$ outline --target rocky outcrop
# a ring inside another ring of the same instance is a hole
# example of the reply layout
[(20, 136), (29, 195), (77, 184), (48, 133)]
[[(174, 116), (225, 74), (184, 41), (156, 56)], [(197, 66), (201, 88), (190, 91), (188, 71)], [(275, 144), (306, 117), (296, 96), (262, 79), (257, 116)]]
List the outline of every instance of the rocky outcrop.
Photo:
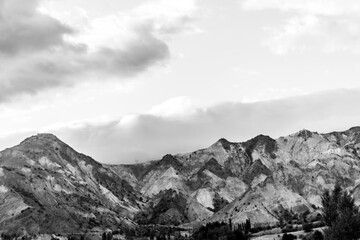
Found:
[[(320, 196), (325, 189), (332, 188), (335, 182), (339, 181), (352, 191), (359, 204), (360, 162), (360, 127), (355, 127), (346, 131), (321, 134), (305, 130), (277, 139), (273, 139), (268, 136), (260, 135), (248, 141), (241, 143), (230, 142), (225, 139), (220, 139), (208, 148), (185, 154), (166, 156), (160, 161), (148, 165), (152, 170), (137, 179), (140, 186), (151, 186), (159, 192), (164, 189), (173, 189), (188, 197), (188, 219), (192, 221), (207, 218), (208, 221), (225, 221), (230, 218), (235, 222), (240, 222), (250, 217), (252, 223), (264, 224), (269, 223), (273, 224), (279, 220), (281, 209), (286, 209), (300, 213), (308, 210), (312, 211), (320, 205)], [(231, 203), (216, 213), (213, 209), (215, 196), (219, 196)], [(175, 183), (173, 175), (164, 185), (163, 175), (170, 166), (178, 170), (176, 176), (180, 185)]]
[(114, 228), (122, 225), (130, 227), (133, 223), (130, 219), (139, 210), (138, 197), (130, 184), (115, 173), (89, 157), (79, 153), (51, 134), (41, 134), (26, 139), (17, 146), (4, 150), (0, 154), (0, 224), (3, 230), (10, 232), (16, 231), (20, 226), (25, 228), (29, 234), (47, 233), (52, 234), (76, 233), (98, 227), (110, 227)]

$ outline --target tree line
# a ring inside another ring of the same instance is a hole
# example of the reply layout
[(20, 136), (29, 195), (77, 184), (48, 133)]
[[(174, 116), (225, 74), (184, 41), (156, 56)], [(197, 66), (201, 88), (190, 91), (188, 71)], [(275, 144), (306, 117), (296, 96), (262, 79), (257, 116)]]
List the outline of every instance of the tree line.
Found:
[(234, 225), (230, 218), (228, 223), (222, 222), (217, 222), (209, 223), (204, 226), (200, 227), (201, 228), (192, 235), (195, 240), (245, 240), (249, 239), (250, 235), (251, 225), (250, 219), (248, 219), (243, 223)]

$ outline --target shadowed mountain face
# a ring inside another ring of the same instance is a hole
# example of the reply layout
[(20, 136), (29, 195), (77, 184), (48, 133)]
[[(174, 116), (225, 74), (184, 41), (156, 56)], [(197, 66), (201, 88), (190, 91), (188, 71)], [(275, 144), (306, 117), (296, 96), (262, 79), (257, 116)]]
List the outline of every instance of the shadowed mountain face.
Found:
[(320, 134), (306, 130), (277, 139), (261, 135), (242, 143), (235, 143), (221, 139), (209, 147), (191, 153), (174, 155), (165, 155), (161, 160), (132, 165), (104, 165), (76, 151), (52, 135), (44, 134), (30, 137), (17, 146), (0, 152), (0, 228), (11, 230), (23, 225), (29, 233), (70, 233), (109, 228), (131, 227), (137, 224), (134, 220), (142, 224), (170, 224), (175, 225), (192, 222), (207, 221), (227, 221), (231, 218), (234, 223), (240, 223), (249, 218), (253, 224), (275, 224), (280, 219), (282, 210), (287, 209), (295, 213), (301, 213), (308, 210), (313, 211), (320, 206), (320, 196), (325, 189), (332, 188), (336, 181), (340, 181), (354, 195), (357, 204), (360, 204), (360, 128), (356, 127), (343, 132)]

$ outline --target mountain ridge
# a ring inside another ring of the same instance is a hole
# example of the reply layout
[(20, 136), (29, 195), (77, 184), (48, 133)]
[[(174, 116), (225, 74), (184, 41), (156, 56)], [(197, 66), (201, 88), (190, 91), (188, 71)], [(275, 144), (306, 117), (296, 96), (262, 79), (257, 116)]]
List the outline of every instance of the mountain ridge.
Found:
[[(167, 154), (159, 160), (137, 164), (115, 165), (103, 164), (83, 154), (79, 153), (52, 134), (39, 134), (25, 139), (20, 144), (0, 152), (0, 226), (9, 229), (16, 229), (19, 225), (24, 226), (29, 233), (81, 232), (86, 230), (126, 228), (136, 227), (138, 223), (147, 224), (162, 224), (168, 222), (178, 225), (191, 223), (232, 220), (235, 224), (249, 218), (254, 225), (275, 225), (282, 217), (283, 209), (291, 209), (294, 214), (300, 214), (307, 211), (314, 212), (320, 207), (320, 195), (326, 189), (332, 188), (337, 181), (343, 184), (353, 195), (360, 206), (360, 127), (356, 126), (344, 131), (321, 134), (304, 129), (292, 134), (274, 139), (265, 135), (259, 135), (247, 141), (241, 142), (231, 142), (222, 138), (206, 148), (183, 154)], [(54, 220), (51, 225), (47, 219)]]
[[(293, 208), (300, 213), (307, 210), (314, 211), (320, 206), (320, 195), (323, 190), (332, 187), (336, 181), (340, 181), (350, 189), (357, 189), (356, 180), (359, 181), (358, 148), (360, 127), (353, 127), (345, 131), (333, 132), (322, 134), (304, 129), (292, 134), (275, 139), (261, 134), (247, 141), (241, 142), (231, 142), (222, 138), (206, 148), (183, 154), (172, 155), (179, 160), (188, 171), (185, 175), (189, 180), (190, 189), (194, 192), (188, 193), (190, 199), (188, 203), (190, 209), (194, 201), (201, 204), (205, 209), (198, 208), (198, 215), (210, 215), (204, 210), (213, 205), (215, 195), (220, 196), (230, 203), (237, 200), (243, 194), (251, 189), (259, 188), (256, 193), (261, 192), (270, 193), (263, 190), (268, 188), (291, 196), (287, 199), (279, 195), (261, 197), (265, 199), (270, 198), (268, 206), (251, 221), (255, 223), (260, 219), (274, 219), (269, 216), (277, 216), (277, 222), (281, 216), (277, 212), (283, 208)], [(216, 161), (226, 172), (225, 177), (218, 173), (219, 169), (205, 169), (207, 164)], [(225, 221), (235, 213), (222, 213), (220, 218), (215, 219)], [(251, 218), (251, 214), (247, 211), (246, 216)], [(180, 192), (184, 190), (174, 188)], [(287, 200), (290, 204), (285, 204)], [(242, 207), (238, 207), (239, 212)], [(194, 200), (192, 196), (196, 196)]]

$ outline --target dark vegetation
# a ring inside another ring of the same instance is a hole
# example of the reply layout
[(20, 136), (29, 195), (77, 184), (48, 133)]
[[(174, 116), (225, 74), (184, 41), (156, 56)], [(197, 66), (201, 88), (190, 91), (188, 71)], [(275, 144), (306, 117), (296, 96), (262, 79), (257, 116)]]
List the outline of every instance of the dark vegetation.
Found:
[(313, 228), (313, 224), (312, 223), (308, 223), (304, 222), (302, 225), (302, 227), (305, 233), (306, 232), (311, 232)]
[(325, 223), (328, 227), (324, 231), (326, 240), (351, 240), (360, 238), (360, 215), (359, 208), (355, 205), (354, 200), (350, 194), (342, 189), (339, 184), (336, 184), (332, 192), (326, 190), (322, 196), (323, 212), (323, 218)]
[[(300, 238), (306, 240), (355, 240), (360, 238), (360, 213), (359, 209), (355, 204), (353, 197), (346, 191), (342, 189), (339, 183), (337, 183), (332, 191), (326, 190), (325, 191), (322, 196), (323, 213), (321, 219), (323, 224), (319, 225), (318, 222), (307, 222), (305, 217), (303, 220), (302, 228), (307, 235)], [(296, 236), (287, 233), (296, 230), (294, 226), (290, 224), (290, 220), (281, 231), (285, 233), (282, 238), (283, 240), (290, 239), (296, 239)], [(317, 230), (313, 232), (313, 228), (326, 225), (323, 233)], [(288, 212), (284, 214), (284, 219), (288, 220), (292, 214)]]
[(181, 228), (179, 227), (159, 225), (141, 225), (129, 230), (122, 230), (113, 232), (113, 235), (120, 234), (125, 235), (127, 240), (128, 239), (130, 240), (134, 239), (138, 240), (143, 239), (148, 239), (150, 238), (151, 240), (155, 239), (160, 240), (170, 239), (179, 240), (191, 239), (190, 236), (190, 232), (186, 229)]
[(225, 222), (219, 223), (220, 222), (208, 223), (207, 225), (203, 226), (197, 231), (193, 234), (193, 238), (196, 240), (223, 240), (221, 239), (228, 240), (245, 240), (249, 239), (250, 235), (251, 224), (249, 218), (245, 223), (236, 225), (231, 224), (233, 223), (229, 219), (229, 223), (223, 223)]
[(143, 225), (139, 226), (135, 229), (129, 232), (125, 233), (126, 237), (126, 239), (146, 239), (150, 238), (151, 240), (155, 239), (160, 240), (170, 239), (179, 240), (186, 239), (190, 239), (190, 232), (189, 232), (185, 229), (177, 227), (172, 226), (150, 225)]
[(298, 238), (294, 235), (292, 234), (289, 234), (285, 233), (284, 235), (283, 233), (282, 240), (293, 240)]
[[(69, 240), (79, 240), (98, 239), (107, 240), (120, 239), (116, 236), (121, 235), (126, 237), (124, 238), (129, 240), (138, 239), (152, 239), (163, 240), (167, 239), (182, 240), (189, 239), (190, 235), (188, 231), (185, 229), (170, 226), (150, 225), (145, 226), (139, 226), (132, 228), (120, 228), (116, 230), (112, 231), (96, 232), (92, 232), (65, 234), (64, 233), (60, 234), (52, 235), (50, 240), (60, 240), (60, 237), (65, 237)], [(0, 235), (1, 239), (6, 240), (27, 240), (34, 239), (35, 235), (31, 234), (27, 234), (23, 227), (15, 232), (10, 234), (5, 231)], [(185, 236), (181, 236), (181, 232), (185, 232)]]
[(324, 240), (324, 236), (323, 235), (320, 231), (316, 230), (313, 234), (312, 236), (312, 240)]

